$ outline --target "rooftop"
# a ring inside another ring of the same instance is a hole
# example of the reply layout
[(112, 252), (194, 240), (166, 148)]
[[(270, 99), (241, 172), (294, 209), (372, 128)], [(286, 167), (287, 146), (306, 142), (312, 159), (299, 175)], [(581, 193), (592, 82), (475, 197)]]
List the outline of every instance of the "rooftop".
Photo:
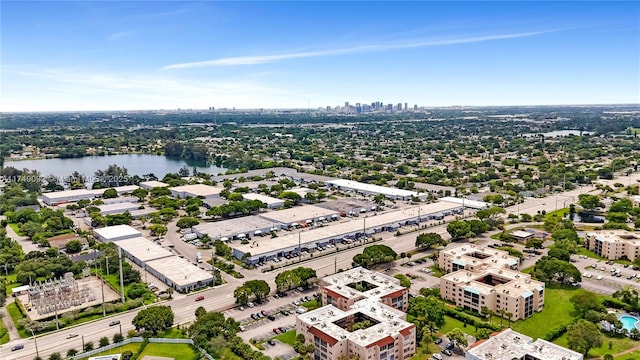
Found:
[(129, 210), (134, 210), (139, 208), (142, 204), (138, 203), (126, 202), (121, 202), (123, 203), (118, 203), (99, 205), (98, 207), (101, 213), (106, 212), (117, 211), (121, 211), (123, 212)]
[[(297, 316), (302, 322), (308, 324), (310, 333), (318, 330), (327, 335), (339, 341), (348, 340), (364, 347), (370, 346), (377, 342), (387, 338), (391, 338), (399, 334), (401, 330), (410, 329), (416, 326), (405, 321), (405, 314), (401, 311), (392, 308), (381, 303), (376, 299), (364, 299), (353, 304), (349, 310), (343, 311), (331, 305), (326, 306)], [(356, 318), (369, 318), (372, 325), (364, 329), (350, 331), (349, 327), (344, 325), (349, 325), (348, 318), (352, 316)]]
[(443, 276), (441, 279), (454, 282), (459, 285), (466, 285), (465, 289), (478, 294), (489, 294), (495, 291), (514, 297), (521, 296), (533, 291), (544, 288), (544, 283), (531, 279), (530, 275), (516, 271), (507, 269), (500, 269), (487, 267), (478, 271), (459, 270)]
[(276, 204), (280, 204), (284, 203), (284, 200), (276, 198), (262, 194), (254, 193), (244, 193), (246, 194), (242, 194), (244, 199), (251, 200), (258, 200), (263, 202), (267, 204), (268, 205)]
[(205, 197), (214, 195), (218, 195), (223, 189), (222, 187), (216, 187), (208, 185), (200, 184), (194, 184), (190, 185), (186, 185), (168, 188), (173, 192), (185, 193), (190, 196), (195, 196), (193, 197), (201, 196)]
[(233, 236), (238, 234), (260, 229), (270, 228), (274, 226), (274, 222), (262, 218), (258, 216), (247, 216), (239, 218), (203, 223), (197, 225), (193, 227), (193, 230), (198, 233), (204, 234), (208, 234), (211, 239), (216, 239), (221, 237), (225, 237)]
[(468, 243), (466, 244), (456, 244), (441, 251), (439, 254), (445, 258), (452, 258), (454, 263), (465, 266), (468, 264), (479, 266), (482, 264), (486, 264), (490, 267), (503, 268), (509, 268), (513, 266), (517, 266), (520, 263), (518, 258), (510, 255), (506, 251), (483, 247)]
[[(344, 219), (339, 222), (333, 222), (321, 227), (315, 227), (298, 233), (294, 232), (288, 233), (280, 233), (278, 237), (273, 239), (269, 238), (257, 239), (258, 247), (254, 247), (253, 243), (244, 245), (235, 243), (231, 246), (244, 253), (249, 252), (254, 256), (260, 254), (272, 252), (284, 248), (297, 246), (299, 242), (303, 245), (331, 239), (339, 239), (348, 234), (352, 234), (357, 232), (361, 233), (364, 226), (368, 229), (385, 226), (418, 217), (418, 213), (423, 216), (459, 207), (453, 204), (437, 202), (437, 203), (426, 204), (405, 209), (379, 213), (373, 215), (370, 213), (362, 214), (358, 217)], [(281, 213), (287, 210), (271, 212), (266, 214)], [(304, 207), (296, 207), (288, 210), (296, 210)], [(297, 219), (304, 220), (304, 217), (298, 216)], [(290, 218), (286, 223), (293, 222)], [(265, 217), (265, 214), (259, 216)]]
[(157, 181), (143, 181), (145, 182), (140, 182), (139, 185), (142, 186), (153, 188), (154, 187), (167, 187), (170, 185), (168, 184), (163, 182)]
[(387, 196), (401, 196), (403, 197), (418, 196), (418, 192), (401, 189), (385, 187), (377, 185), (369, 184), (350, 180), (340, 179), (327, 181), (326, 183), (336, 186), (350, 188), (368, 192), (372, 193), (376, 193), (383, 194)]
[(365, 269), (361, 267), (357, 267), (349, 270), (325, 277), (322, 280), (324, 287), (346, 298), (356, 298), (360, 297), (375, 298), (379, 298), (384, 296), (405, 289), (399, 285), (399, 280), (385, 274)]
[(464, 205), (465, 207), (477, 209), (485, 209), (490, 207), (490, 204), (486, 202), (468, 199), (467, 198), (449, 197), (444, 197), (439, 199), (439, 201), (442, 201), (449, 202), (461, 205)]
[(213, 275), (211, 273), (201, 269), (187, 260), (176, 256), (164, 258), (150, 261), (145, 264), (149, 267), (152, 268), (163, 275), (178, 286), (186, 286), (193, 283), (209, 281), (213, 279)]
[(123, 236), (130, 237), (137, 237), (142, 236), (140, 232), (132, 227), (128, 225), (115, 225), (117, 226), (112, 226), (101, 228), (94, 229), (94, 233), (107, 241), (111, 241), (110, 239), (118, 238)]
[(640, 246), (640, 237), (634, 233), (623, 230), (614, 230), (616, 231), (596, 232), (590, 232), (585, 235), (588, 237), (594, 237), (598, 240), (605, 242), (616, 243), (622, 243), (624, 242)]
[(259, 215), (260, 217), (281, 223), (290, 223), (304, 221), (308, 219), (323, 217), (328, 217), (336, 213), (336, 211), (329, 210), (315, 205), (304, 205), (286, 209), (266, 212)]
[(541, 339), (533, 340), (532, 338), (514, 331), (510, 327), (484, 341), (477, 343), (466, 352), (482, 360), (504, 360), (521, 359), (528, 355), (527, 358), (545, 360), (583, 360), (583, 355), (576, 352)]
[(146, 262), (153, 260), (174, 256), (172, 252), (143, 237), (132, 238), (118, 241), (117, 245), (127, 252), (141, 261)]

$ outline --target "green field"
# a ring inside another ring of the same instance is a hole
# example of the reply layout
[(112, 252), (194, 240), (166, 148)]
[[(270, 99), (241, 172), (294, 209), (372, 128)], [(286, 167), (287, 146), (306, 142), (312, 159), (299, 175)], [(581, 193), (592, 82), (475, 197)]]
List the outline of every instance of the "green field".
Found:
[(296, 332), (295, 330), (291, 330), (282, 334), (275, 336), (275, 338), (283, 343), (289, 344), (289, 345), (293, 346), (296, 340)]
[(320, 307), (320, 306), (319, 302), (315, 299), (312, 299), (312, 300), (302, 303), (301, 306), (305, 307), (308, 311), (314, 310)]
[(21, 231), (18, 225), (19, 224), (13, 223), (8, 223), (9, 227), (19, 236), (24, 236)]
[[(23, 319), (23, 317), (15, 302), (11, 302), (6, 305), (6, 308), (9, 314), (13, 321), (15, 327), (18, 328), (18, 321), (22, 319)], [(24, 329), (20, 330), (17, 330), (22, 338), (26, 338), (32, 334), (26, 332), (28, 331)]]
[(624, 355), (616, 356), (615, 359), (618, 360), (640, 360), (640, 350), (638, 350)]
[(148, 355), (151, 356), (157, 356), (174, 358), (176, 360), (193, 360), (199, 358), (199, 354), (196, 349), (192, 346), (188, 344), (176, 344), (154, 343), (149, 343), (145, 348), (138, 358), (141, 359)]
[[(8, 331), (7, 331), (0, 338), (0, 345), (7, 343), (10, 341), (10, 337), (9, 336)], [(5, 329), (0, 323), (0, 333), (6, 331), (6, 327)]]
[(545, 290), (545, 306), (542, 312), (535, 313), (530, 317), (524, 320), (520, 320), (511, 324), (514, 330), (534, 338), (543, 338), (546, 333), (551, 329), (562, 324), (568, 324), (575, 318), (574, 309), (569, 299), (574, 295), (586, 291), (581, 289), (570, 287), (564, 287), (553, 285), (548, 285)]
[(456, 328), (458, 328), (465, 333), (475, 337), (476, 333), (474, 325), (468, 325), (465, 328), (463, 322), (454, 318), (445, 315), (445, 323), (443, 327), (437, 332), (440, 334), (445, 335), (449, 332)]
[[(94, 356), (101, 356), (106, 355), (117, 354), (122, 353), (128, 350), (135, 354), (140, 348), (142, 345), (141, 341), (140, 343), (132, 343), (120, 346), (116, 348), (98, 353), (97, 355), (91, 355)], [(80, 350), (78, 347), (76, 350)]]
[[(601, 347), (594, 348), (589, 351), (589, 356), (584, 358), (589, 358), (600, 357), (606, 354), (616, 354), (634, 347), (640, 345), (640, 343), (636, 341), (632, 340), (628, 338), (613, 338), (603, 335), (603, 342)], [(567, 348), (567, 338), (566, 334), (553, 341), (553, 343), (560, 345)], [(625, 356), (629, 357), (631, 355), (625, 355), (621, 358), (626, 360)], [(609, 350), (609, 342), (611, 342), (612, 346)]]

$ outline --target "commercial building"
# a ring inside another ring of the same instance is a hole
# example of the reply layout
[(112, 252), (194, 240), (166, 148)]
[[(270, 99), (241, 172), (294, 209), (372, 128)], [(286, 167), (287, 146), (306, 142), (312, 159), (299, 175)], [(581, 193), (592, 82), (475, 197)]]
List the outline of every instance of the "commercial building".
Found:
[(278, 223), (256, 216), (246, 216), (244, 217), (213, 222), (202, 223), (192, 227), (192, 231), (200, 237), (207, 235), (210, 239), (215, 240), (219, 239), (223, 241), (240, 240), (250, 238), (259, 235), (265, 235), (273, 231), (281, 230)]
[[(416, 346), (416, 326), (406, 321), (406, 314), (397, 308), (386, 305), (386, 298), (391, 291), (404, 293), (406, 289), (402, 288), (385, 275), (377, 274), (358, 267), (343, 274), (338, 274), (322, 279), (323, 299), (334, 290), (339, 283), (358, 292), (348, 296), (348, 300), (324, 306), (318, 309), (298, 315), (296, 321), (296, 333), (305, 335), (305, 342), (315, 345), (313, 359), (321, 359), (334, 360), (356, 356), (361, 359), (383, 360), (400, 359), (407, 359), (415, 354)], [(366, 283), (371, 287), (379, 284), (378, 294), (375, 289), (362, 289), (363, 291), (354, 289)], [(391, 285), (392, 289), (384, 290)]]
[(400, 285), (400, 281), (393, 277), (380, 273), (368, 270), (361, 267), (357, 267), (352, 269), (322, 278), (319, 284), (321, 288), (322, 304), (332, 305), (343, 311), (348, 310), (354, 303), (363, 299), (377, 299), (384, 304), (402, 311), (406, 312), (408, 304), (408, 289)]
[(381, 194), (385, 196), (386, 198), (394, 200), (410, 200), (414, 197), (417, 197), (424, 201), (427, 197), (427, 194), (401, 189), (386, 187), (349, 180), (339, 179), (335, 180), (330, 180), (325, 183), (328, 185), (342, 191), (350, 191), (364, 195), (373, 195), (373, 196)]
[(631, 261), (635, 261), (640, 255), (640, 237), (635, 234), (634, 233), (622, 230), (614, 230), (616, 231), (596, 232), (591, 232), (587, 233), (585, 238), (588, 249), (605, 258), (612, 260), (622, 259), (625, 258)]
[(141, 237), (142, 235), (139, 231), (128, 225), (118, 225), (114, 226), (110, 226), (102, 228), (98, 228), (93, 230), (95, 236), (99, 241), (104, 242), (110, 242), (133, 238)]
[[(56, 192), (44, 193), (42, 195), (42, 199), (44, 203), (50, 206), (60, 205), (71, 202), (76, 202), (82, 200), (90, 200), (96, 198), (101, 198), (106, 189), (79, 189), (75, 190), (69, 190)], [(117, 192), (119, 196), (130, 193), (139, 187), (135, 185), (129, 185), (125, 186), (117, 187), (114, 188)]]
[(187, 260), (176, 256), (164, 258), (150, 261), (146, 263), (146, 270), (164, 283), (178, 292), (186, 292), (195, 290), (204, 287), (213, 285), (213, 274), (201, 269)]
[[(433, 219), (442, 219), (446, 216), (461, 212), (461, 208), (454, 204), (442, 202), (423, 204), (412, 208), (364, 215), (357, 217), (347, 217), (348, 221), (330, 221), (341, 218), (337, 212), (315, 206), (303, 206), (281, 211), (270, 212), (256, 216), (263, 218), (269, 217), (273, 228), (278, 229), (286, 229), (307, 226), (302, 232), (281, 233), (275, 238), (268, 237), (256, 238), (245, 244), (235, 242), (230, 245), (236, 258), (241, 259), (253, 264), (288, 255), (296, 256), (302, 251), (313, 251), (317, 248), (330, 244), (337, 244), (366, 236), (370, 236), (383, 231), (395, 231), (404, 226), (416, 226), (421, 222)], [(203, 233), (204, 224), (193, 227), (197, 233)], [(245, 217), (240, 219), (251, 225), (254, 220)], [(211, 229), (215, 236), (215, 223), (210, 223)], [(245, 253), (251, 253), (249, 257), (245, 259)], [(287, 219), (297, 221), (287, 223)], [(250, 234), (243, 230), (243, 234)], [(324, 210), (319, 213), (318, 209)], [(312, 210), (302, 210), (307, 208)]]
[(149, 190), (153, 189), (155, 187), (167, 187), (170, 185), (168, 184), (163, 182), (157, 181), (145, 181), (139, 183), (139, 186), (144, 189)]
[(170, 187), (169, 189), (171, 192), (172, 196), (180, 198), (195, 197), (209, 198), (210, 197), (218, 197), (220, 193), (223, 189), (222, 187), (216, 187), (208, 185), (200, 184), (195, 184), (191, 185), (186, 185), (174, 187)]
[(136, 210), (140, 208), (141, 204), (139, 203), (123, 202), (125, 203), (118, 203), (99, 205), (98, 207), (100, 214), (104, 216), (106, 215), (121, 214), (125, 212), (130, 211)]
[(465, 360), (583, 360), (583, 355), (574, 351), (568, 349), (542, 339), (533, 340), (532, 338), (508, 328), (498, 333), (494, 334), (488, 339), (479, 341), (474, 344), (465, 352)]
[(452, 197), (444, 197), (439, 199), (439, 201), (443, 201), (461, 205), (466, 208), (477, 209), (486, 209), (490, 207), (490, 204), (486, 202), (464, 198)]
[(247, 200), (257, 200), (262, 202), (266, 204), (268, 209), (276, 209), (284, 206), (284, 200), (257, 193), (243, 193), (243, 198)]
[(443, 299), (451, 301), (462, 308), (480, 313), (486, 308), (497, 313), (501, 311), (511, 315), (512, 320), (529, 318), (534, 312), (540, 312), (544, 306), (544, 283), (531, 279), (530, 275), (513, 270), (513, 259), (503, 251), (482, 249), (473, 245), (463, 244), (441, 252), (439, 262), (442, 269), (452, 272), (440, 278), (440, 292)]

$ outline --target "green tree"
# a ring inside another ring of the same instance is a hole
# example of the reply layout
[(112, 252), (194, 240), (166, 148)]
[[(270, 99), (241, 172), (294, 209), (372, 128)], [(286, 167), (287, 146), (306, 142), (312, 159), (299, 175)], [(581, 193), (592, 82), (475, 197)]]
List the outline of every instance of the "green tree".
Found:
[(602, 304), (600, 300), (597, 295), (591, 292), (582, 291), (574, 295), (570, 298), (570, 302), (573, 304), (574, 308), (578, 314), (582, 317), (586, 315), (588, 311), (592, 310), (598, 312), (603, 313), (607, 310)]
[(446, 335), (448, 339), (449, 339), (453, 342), (460, 348), (461, 348), (468, 345), (468, 342), (466, 338), (464, 333), (458, 328), (455, 328)]
[(400, 285), (408, 289), (411, 287), (411, 280), (404, 274), (400, 274), (402, 273), (394, 275), (394, 278), (400, 280)]
[(598, 196), (589, 194), (580, 194), (578, 204), (588, 211), (592, 211), (596, 209), (596, 208), (600, 208), (604, 207), (604, 205), (600, 200)]
[(567, 346), (571, 349), (581, 353), (587, 358), (589, 350), (595, 347), (600, 347), (602, 344), (602, 336), (596, 324), (580, 318), (576, 323), (572, 324), (567, 327)]
[(183, 217), (178, 220), (176, 225), (181, 229), (191, 228), (199, 223), (198, 219), (194, 217)]
[(62, 357), (60, 353), (59, 352), (55, 352), (51, 354), (50, 355), (48, 359), (49, 360), (62, 360)]
[(236, 303), (243, 305), (246, 305), (249, 301), (249, 297), (251, 293), (250, 289), (249, 289), (245, 286), (238, 286), (234, 291), (234, 298), (236, 299)]
[(84, 351), (87, 352), (88, 352), (94, 349), (94, 345), (93, 342), (89, 341), (84, 344)]
[(108, 337), (104, 336), (99, 339), (99, 347), (104, 347), (108, 345), (109, 345), (109, 341)]
[(72, 254), (80, 252), (82, 248), (82, 243), (78, 240), (71, 240), (65, 244), (65, 248), (68, 253), (72, 253)]
[(363, 253), (355, 255), (353, 258), (353, 263), (359, 266), (368, 267), (373, 265), (386, 263), (394, 261), (397, 257), (397, 253), (389, 247), (385, 245), (372, 245), (367, 247), (363, 251)]
[(119, 197), (118, 196), (117, 190), (113, 188), (109, 188), (104, 191), (102, 196), (106, 199)]
[(118, 332), (113, 335), (113, 339), (112, 339), (114, 344), (116, 344), (121, 342), (125, 339), (124, 338), (123, 334), (122, 334)]
[(276, 275), (275, 281), (277, 290), (282, 291), (289, 290), (297, 286), (301, 281), (300, 277), (292, 270), (286, 270)]
[(71, 357), (75, 356), (78, 352), (77, 350), (72, 348), (68, 350), (66, 355), (67, 357)]
[(470, 225), (467, 221), (459, 220), (454, 220), (447, 225), (447, 231), (451, 236), (453, 241), (463, 239), (471, 235), (471, 229)]
[(417, 236), (415, 244), (416, 248), (417, 247), (428, 249), (434, 247), (447, 244), (440, 234), (434, 233), (424, 233), (426, 234), (421, 234)]
[(161, 331), (163, 331), (172, 327), (174, 319), (174, 314), (171, 308), (167, 306), (154, 306), (139, 311), (132, 321), (132, 323), (137, 331), (144, 331), (149, 332), (154, 335)]
[(260, 303), (265, 296), (269, 294), (270, 290), (270, 287), (266, 281), (262, 280), (249, 280), (242, 285), (245, 287), (254, 295), (257, 302)]

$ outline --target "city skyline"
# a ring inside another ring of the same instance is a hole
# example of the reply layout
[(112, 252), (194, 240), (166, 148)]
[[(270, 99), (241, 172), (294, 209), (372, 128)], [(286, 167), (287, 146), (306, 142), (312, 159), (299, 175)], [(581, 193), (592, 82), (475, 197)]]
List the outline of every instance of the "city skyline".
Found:
[(434, 107), (447, 106), (489, 106), (640, 103), (640, 5), (636, 2), (333, 2), (324, 3), (306, 2), (7, 2), (3, 3), (1, 18), (3, 60), (0, 111), (73, 111), (235, 108), (241, 109), (274, 108), (314, 109), (380, 101), (385, 104)]

